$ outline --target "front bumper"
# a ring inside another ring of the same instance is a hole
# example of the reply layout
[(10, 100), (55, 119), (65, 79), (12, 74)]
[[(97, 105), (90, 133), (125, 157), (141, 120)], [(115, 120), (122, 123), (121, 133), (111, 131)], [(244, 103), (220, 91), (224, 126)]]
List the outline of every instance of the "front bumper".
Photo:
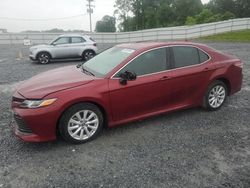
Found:
[(40, 142), (51, 141), (56, 139), (56, 133), (57, 121), (60, 116), (60, 112), (57, 107), (58, 106), (54, 105), (42, 108), (32, 109), (26, 109), (18, 107), (18, 102), (23, 100), (19, 94), (15, 92), (12, 103), (13, 115), (13, 119), (11, 125), (13, 129), (16, 136), (25, 141), (30, 142)]
[[(36, 124), (26, 124), (26, 123), (22, 116), (17, 115), (14, 111), (14, 116), (16, 116), (20, 117), (20, 119), (19, 121), (15, 118), (14, 117), (11, 123), (12, 124), (10, 124), (13, 130), (15, 135), (22, 140), (28, 142), (42, 142), (51, 141), (56, 139), (56, 132), (54, 127), (54, 130), (51, 130), (51, 127), (45, 126), (47, 125), (42, 125), (44, 127), (41, 127), (41, 124), (39, 122)], [(21, 124), (20, 120), (21, 121), (26, 125)]]
[(29, 56), (30, 60), (35, 61), (36, 59), (35, 55), (31, 54)]
[(52, 137), (52, 138), (40, 136), (33, 133), (29, 133), (23, 132), (18, 128), (17, 122), (13, 119), (10, 125), (13, 130), (14, 134), (20, 139), (27, 142), (43, 142), (55, 140), (56, 139)]

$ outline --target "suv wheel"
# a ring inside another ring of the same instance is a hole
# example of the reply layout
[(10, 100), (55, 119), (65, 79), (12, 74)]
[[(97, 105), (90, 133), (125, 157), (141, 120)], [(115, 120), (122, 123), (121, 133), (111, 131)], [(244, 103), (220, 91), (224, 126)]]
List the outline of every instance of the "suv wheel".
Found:
[(95, 56), (95, 52), (91, 50), (87, 50), (83, 52), (82, 56), (83, 60), (87, 61)]
[(49, 53), (45, 52), (40, 52), (42, 53), (39, 53), (37, 58), (39, 63), (44, 64), (48, 64), (50, 61), (51, 57)]

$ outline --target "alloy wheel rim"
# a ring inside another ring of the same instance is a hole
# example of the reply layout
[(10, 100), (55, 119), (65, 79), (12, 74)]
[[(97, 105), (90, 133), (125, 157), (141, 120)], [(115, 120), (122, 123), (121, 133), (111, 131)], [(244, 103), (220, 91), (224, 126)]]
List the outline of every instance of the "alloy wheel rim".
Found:
[(68, 123), (68, 132), (72, 138), (76, 139), (77, 140), (84, 140), (88, 139), (93, 136), (96, 132), (99, 126), (99, 120), (97, 114), (90, 110), (84, 110), (76, 113), (71, 117)]
[(226, 91), (224, 87), (220, 85), (218, 85), (214, 87), (210, 90), (208, 99), (209, 105), (213, 108), (219, 108), (223, 103), (225, 99), (226, 95)]
[(85, 56), (85, 60), (88, 60), (94, 57), (94, 54), (91, 52), (86, 52), (84, 58)]
[(39, 59), (42, 64), (45, 64), (49, 62), (49, 56), (45, 54), (41, 54), (41, 57), (40, 55)]

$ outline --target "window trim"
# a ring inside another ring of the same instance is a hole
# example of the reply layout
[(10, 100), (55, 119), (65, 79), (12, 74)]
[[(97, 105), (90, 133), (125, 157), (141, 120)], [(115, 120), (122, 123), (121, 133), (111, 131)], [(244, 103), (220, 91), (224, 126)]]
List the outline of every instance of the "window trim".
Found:
[(172, 58), (173, 69), (175, 69), (188, 67), (189, 66), (202, 64), (201, 60), (200, 59), (199, 49), (192, 46), (178, 46), (177, 47), (191, 48), (195, 49), (197, 54), (198, 60), (198, 64), (194, 64), (185, 66), (178, 67), (176, 68), (176, 64), (175, 57), (174, 49), (172, 48), (176, 47), (176, 46), (172, 46), (174, 47), (171, 47), (171, 51), (170, 49)]
[(63, 37), (59, 37), (52, 43), (54, 43), (61, 39), (62, 38), (68, 38), (69, 39), (69, 43), (65, 43), (57, 44), (55, 45), (60, 45), (71, 44), (71, 37), (61, 36)]
[[(86, 43), (87, 42), (83, 37), (79, 36), (71, 36), (70, 39), (71, 44), (77, 44)], [(75, 38), (81, 38), (81, 42), (74, 43), (72, 42), (73, 40), (72, 39)]]
[[(171, 67), (169, 68), (171, 68), (172, 64), (171, 66), (171, 62), (170, 61), (168, 65), (168, 62), (170, 59), (171, 52), (169, 48), (167, 52), (167, 48), (165, 47), (160, 47), (162, 48), (157, 48), (148, 50), (138, 55), (134, 58), (128, 63), (116, 72), (112, 77), (116, 78), (118, 77), (115, 77), (120, 71), (121, 70), (131, 63), (137, 58), (138, 58), (143, 55), (149, 52), (160, 49), (165, 48), (166, 48), (165, 51), (165, 61), (166, 59), (165, 68), (166, 70), (160, 71), (157, 72), (162, 72), (167, 70), (167, 68)], [(138, 76), (136, 77), (141, 77), (145, 75), (155, 74), (153, 73), (149, 73), (147, 74), (146, 74)]]
[[(203, 63), (187, 66), (178, 68), (173, 68), (168, 70), (162, 71), (157, 72), (143, 75), (139, 76), (138, 77), (138, 78), (161, 73), (172, 71), (182, 69), (193, 67), (200, 66), (210, 61), (212, 58), (208, 53), (199, 47), (192, 45), (183, 45), (178, 44), (174, 45), (170, 45), (158, 47), (147, 50), (139, 54), (132, 59), (123, 66), (110, 77), (110, 79), (119, 79), (121, 78), (116, 78), (115, 75), (120, 72), (123, 68), (129, 64), (135, 59), (140, 56), (148, 52), (159, 49), (165, 48), (169, 48), (177, 46), (189, 47), (193, 47), (200, 50), (206, 54), (209, 58), (208, 60), (203, 62)], [(172, 66), (174, 65), (173, 62), (170, 62), (170, 66)], [(169, 58), (171, 61), (172, 52), (171, 52), (170, 53), (170, 58)], [(170, 50), (171, 51), (171, 48)]]
[[(210, 57), (208, 54), (203, 51), (198, 49), (199, 61), (200, 61), (200, 64), (204, 62), (201, 62), (201, 55), (200, 55), (200, 51), (204, 53), (208, 56), (208, 60)], [(207, 60), (206, 60), (207, 61)], [(205, 61), (204, 61), (205, 62)]]

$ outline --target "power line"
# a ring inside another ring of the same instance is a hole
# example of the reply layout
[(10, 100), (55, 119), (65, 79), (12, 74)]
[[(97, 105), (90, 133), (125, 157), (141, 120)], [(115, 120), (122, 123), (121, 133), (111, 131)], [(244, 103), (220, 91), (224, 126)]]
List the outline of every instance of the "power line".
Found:
[(22, 18), (18, 18), (4, 17), (0, 17), (1, 20), (5, 20), (20, 21), (50, 21), (59, 20), (63, 20), (75, 18), (80, 17), (87, 15), (88, 14), (77, 14), (79, 15), (69, 16), (67, 17), (53, 18), (37, 19)]

